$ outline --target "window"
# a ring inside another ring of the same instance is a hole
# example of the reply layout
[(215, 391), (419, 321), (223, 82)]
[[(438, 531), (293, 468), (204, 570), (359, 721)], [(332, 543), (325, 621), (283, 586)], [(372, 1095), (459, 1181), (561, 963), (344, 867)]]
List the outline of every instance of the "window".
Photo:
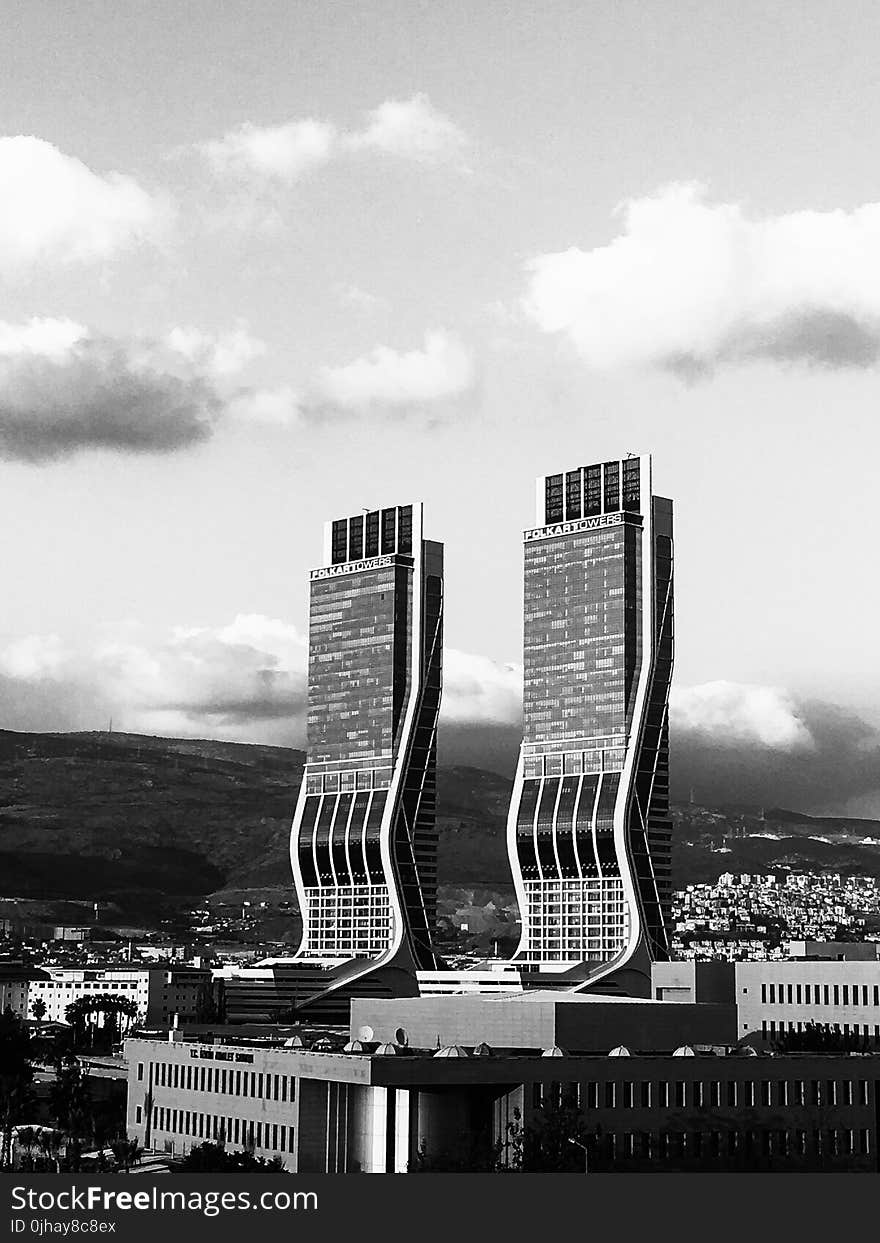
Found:
[(143, 1080), (144, 1074), (144, 1064), (139, 1062), (137, 1065), (137, 1079), (139, 1082)]
[(137, 1106), (135, 1111), (136, 1115), (136, 1124), (140, 1124), (142, 1121), (142, 1106)]

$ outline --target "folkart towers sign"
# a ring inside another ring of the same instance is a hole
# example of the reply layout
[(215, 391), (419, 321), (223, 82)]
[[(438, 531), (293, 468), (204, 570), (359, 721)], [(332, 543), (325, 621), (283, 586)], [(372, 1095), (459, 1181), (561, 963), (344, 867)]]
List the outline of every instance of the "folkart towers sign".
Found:
[(382, 556), (373, 558), (347, 562), (342, 564), (323, 567), (310, 571), (310, 581), (330, 578), (362, 571), (389, 566), (395, 563), (395, 556)]
[(626, 516), (623, 512), (617, 512), (528, 530), (524, 531), (524, 541), (533, 540), (580, 532), (615, 525), (622, 524)]

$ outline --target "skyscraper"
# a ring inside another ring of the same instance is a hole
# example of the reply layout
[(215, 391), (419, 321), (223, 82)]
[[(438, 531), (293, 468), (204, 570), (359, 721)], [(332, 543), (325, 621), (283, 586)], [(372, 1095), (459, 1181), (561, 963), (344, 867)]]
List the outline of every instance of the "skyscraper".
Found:
[(352, 987), (383, 967), (401, 968), (405, 973), (436, 965), (431, 943), (436, 910), (436, 850), (435, 805), (436, 729), (441, 689), (443, 593), (443, 545), (424, 539), (421, 503), (366, 512), (326, 524), (324, 565), (311, 571), (307, 763), (292, 828), (291, 861), (303, 919), (303, 936), (295, 961), (334, 973), (326, 988)]
[(672, 502), (652, 495), (650, 456), (632, 456), (538, 479), (537, 526), (524, 533), (524, 733), (508, 821), (508, 848), (521, 912), (522, 934), (514, 962), (543, 983), (575, 988), (599, 984), (649, 996), (651, 959), (667, 957), (671, 828), (668, 799), (668, 698), (673, 660)]

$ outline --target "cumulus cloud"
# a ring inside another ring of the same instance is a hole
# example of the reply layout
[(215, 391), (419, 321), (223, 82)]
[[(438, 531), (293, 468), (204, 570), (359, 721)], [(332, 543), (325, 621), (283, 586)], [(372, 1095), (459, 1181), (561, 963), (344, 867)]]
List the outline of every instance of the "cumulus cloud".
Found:
[(219, 138), (198, 144), (196, 148), (216, 174), (260, 183), (290, 186), (321, 166), (348, 153), (373, 152), (426, 166), (448, 165), (463, 168), (463, 157), (469, 146), (467, 135), (447, 116), (433, 105), (427, 95), (419, 93), (407, 100), (387, 100), (367, 114), (366, 124), (362, 130), (341, 131), (332, 123), (312, 118), (290, 120), (281, 124), (260, 126), (246, 121)]
[(10, 277), (24, 276), (37, 264), (70, 264), (109, 259), (139, 243), (161, 241), (170, 223), (171, 208), (167, 198), (147, 192), (132, 177), (116, 172), (97, 174), (81, 161), (58, 150), (55, 145), (33, 136), (18, 135), (0, 138), (0, 273)]
[(756, 220), (738, 204), (709, 202), (704, 188), (696, 184), (674, 184), (649, 197), (627, 201), (620, 210), (622, 230), (607, 246), (539, 255), (528, 262), (528, 288), (523, 304), (526, 314), (545, 332), (565, 335), (592, 368), (656, 366), (693, 379), (720, 365), (761, 359), (839, 368), (874, 366), (880, 359), (880, 203), (869, 203), (849, 211), (798, 211)]
[(253, 336), (244, 322), (239, 322), (231, 331), (214, 335), (192, 326), (172, 328), (167, 335), (166, 342), (174, 352), (216, 377), (224, 377), (237, 374), (253, 361), (266, 354), (266, 344)]
[(301, 394), (290, 385), (281, 385), (273, 388), (243, 389), (234, 395), (228, 404), (228, 412), (232, 418), (244, 423), (272, 425), (282, 427), (298, 423), (304, 416), (303, 399)]
[(0, 651), (0, 674), (12, 705), (17, 705), (19, 728), (47, 727), (34, 724), (34, 713), (42, 723), (42, 704), (48, 683), (53, 689), (62, 728), (93, 727), (97, 713), (111, 713), (118, 727), (134, 731), (301, 743), (306, 697), (306, 642), (295, 628), (275, 619), (253, 614), (236, 616), (229, 624), (215, 627), (178, 627), (153, 639), (136, 627), (88, 646), (64, 645), (57, 636), (25, 636)]
[(348, 136), (347, 143), (351, 148), (363, 150), (374, 150), (425, 165), (435, 165), (460, 161), (469, 146), (467, 134), (447, 116), (435, 108), (426, 94), (420, 92), (407, 100), (387, 100), (368, 114), (368, 124), (362, 131)]
[(233, 174), (240, 177), (254, 174), (288, 184), (293, 183), (332, 158), (338, 142), (334, 125), (312, 119), (306, 119), (273, 126), (260, 127), (247, 122), (230, 131), (221, 138), (200, 144), (198, 148), (216, 172)]
[(441, 330), (426, 333), (423, 348), (402, 353), (380, 344), (367, 355), (339, 367), (325, 367), (319, 373), (313, 387), (312, 402), (320, 406), (329, 406), (344, 412), (359, 412), (375, 407), (398, 409), (436, 404), (460, 398), (474, 387), (475, 367), (471, 353), (456, 336)]
[(145, 453), (170, 452), (208, 439), (223, 421), (290, 426), (337, 416), (368, 417), (403, 411), (445, 410), (474, 386), (474, 363), (470, 352), (456, 337), (443, 331), (427, 333), (424, 348), (402, 353), (383, 346), (346, 365), (325, 368), (296, 389), (288, 384), (269, 387), (231, 382), (267, 349), (241, 322), (230, 331), (213, 334), (192, 326), (176, 326), (157, 339), (115, 339), (66, 319), (34, 319), (18, 325), (0, 321), (0, 458), (39, 463), (97, 449)]
[(791, 696), (782, 689), (722, 681), (714, 681), (701, 685), (673, 690), (670, 700), (671, 728), (688, 733), (697, 733), (724, 743), (754, 743), (773, 750), (791, 751), (813, 748), (813, 739)]
[(91, 333), (87, 328), (68, 320), (34, 319), (22, 325), (0, 323), (0, 457), (29, 462), (41, 462), (68, 456), (87, 449), (106, 449), (139, 453), (170, 452), (208, 438), (223, 405), (208, 372), (193, 366), (190, 359), (167, 343), (137, 340), (125, 341)]
[(454, 649), (446, 649), (444, 656), (444, 668), (442, 714), (445, 720), (458, 722), (515, 724), (520, 721), (522, 713), (522, 666), (513, 664), (499, 664), (484, 656), (471, 654)]

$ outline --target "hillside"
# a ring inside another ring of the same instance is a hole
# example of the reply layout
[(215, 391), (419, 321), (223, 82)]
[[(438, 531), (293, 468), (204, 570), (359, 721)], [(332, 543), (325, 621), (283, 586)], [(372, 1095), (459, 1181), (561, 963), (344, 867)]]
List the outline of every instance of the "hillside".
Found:
[[(303, 753), (286, 748), (117, 734), (33, 734), (0, 732), (0, 895), (106, 900), (133, 915), (155, 914), (167, 898), (175, 903), (220, 889), (291, 886), (288, 853), (289, 827), (302, 775)], [(676, 886), (717, 877), (722, 872), (797, 870), (860, 872), (880, 876), (880, 821), (809, 817), (796, 811), (682, 806), (674, 808), (673, 876)], [(511, 894), (505, 836), (509, 781), (495, 773), (459, 766), (442, 768), (438, 775), (439, 880), (446, 887)]]

